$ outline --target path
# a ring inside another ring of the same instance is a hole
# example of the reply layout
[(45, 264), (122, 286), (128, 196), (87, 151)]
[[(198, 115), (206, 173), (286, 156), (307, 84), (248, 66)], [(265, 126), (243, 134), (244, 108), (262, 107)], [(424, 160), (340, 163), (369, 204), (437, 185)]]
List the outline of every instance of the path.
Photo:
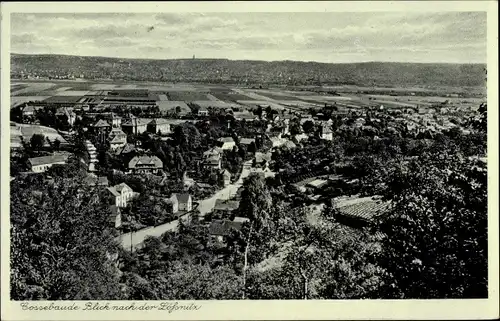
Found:
[[(154, 227), (150, 227), (133, 232), (124, 234), (118, 237), (118, 241), (124, 249), (129, 250), (132, 248), (136, 248), (141, 245), (148, 236), (158, 237), (167, 232), (176, 230), (180, 220), (176, 220), (165, 224)], [(212, 211), (215, 205), (216, 199), (230, 199), (234, 196), (243, 183), (243, 179), (247, 177), (250, 173), (250, 168), (252, 161), (251, 160), (244, 163), (240, 177), (236, 182), (227, 186), (219, 191), (209, 198), (198, 201), (198, 209), (201, 216), (203, 216)], [(191, 214), (188, 214), (180, 219), (188, 219)]]

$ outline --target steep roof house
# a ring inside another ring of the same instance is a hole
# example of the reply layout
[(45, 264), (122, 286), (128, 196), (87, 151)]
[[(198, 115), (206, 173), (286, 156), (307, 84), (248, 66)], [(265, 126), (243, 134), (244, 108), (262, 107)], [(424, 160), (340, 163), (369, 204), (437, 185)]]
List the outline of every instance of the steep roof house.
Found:
[(136, 173), (152, 173), (157, 174), (163, 167), (163, 162), (156, 156), (134, 156), (129, 162), (128, 167), (131, 172)]
[(127, 202), (137, 195), (138, 194), (134, 192), (131, 187), (124, 183), (123, 183), (110, 187), (108, 187), (107, 190), (108, 191), (112, 201), (112, 205), (114, 205), (118, 207), (125, 207), (127, 206)]
[(191, 195), (187, 193), (176, 193), (172, 195), (171, 200), (172, 202), (176, 204), (174, 207), (174, 213), (178, 211), (188, 212), (192, 210), (192, 206), (193, 200)]

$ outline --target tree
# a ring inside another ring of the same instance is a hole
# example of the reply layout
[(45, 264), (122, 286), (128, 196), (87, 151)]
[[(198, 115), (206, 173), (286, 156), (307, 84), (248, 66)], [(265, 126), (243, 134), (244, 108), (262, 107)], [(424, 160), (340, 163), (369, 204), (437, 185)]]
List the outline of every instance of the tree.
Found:
[(302, 124), (303, 130), (304, 132), (308, 134), (313, 133), (315, 129), (315, 126), (313, 121), (307, 120), (309, 121), (304, 122), (303, 126)]
[(34, 134), (30, 139), (30, 146), (32, 149), (36, 151), (40, 151), (44, 145), (45, 143), (45, 139), (44, 135), (40, 134)]
[(48, 184), (41, 179), (37, 182), (17, 180), (11, 184), (11, 298), (15, 300), (90, 300), (121, 299), (121, 295), (118, 279), (118, 271), (112, 257), (117, 254), (117, 247), (110, 229), (106, 228), (109, 224), (109, 207), (100, 201), (100, 196), (91, 189), (83, 186), (74, 181), (56, 179), (54, 184)]
[(393, 203), (393, 208), (389, 216), (380, 222), (380, 229), (386, 236), (383, 240), (383, 251), (379, 261), (381, 266), (387, 269), (386, 284), (382, 296), (390, 298), (484, 298), (488, 296), (487, 287), (487, 175), (484, 163), (472, 161), (457, 154), (446, 155), (442, 153), (423, 156), (404, 167), (400, 167), (391, 176), (386, 194)]

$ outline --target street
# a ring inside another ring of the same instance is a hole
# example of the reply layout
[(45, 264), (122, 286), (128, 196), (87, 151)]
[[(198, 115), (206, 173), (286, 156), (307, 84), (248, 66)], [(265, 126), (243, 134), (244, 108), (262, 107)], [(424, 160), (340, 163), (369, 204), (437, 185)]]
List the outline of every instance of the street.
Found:
[[(118, 241), (122, 245), (124, 249), (130, 250), (131, 248), (135, 248), (142, 244), (146, 237), (149, 236), (158, 237), (167, 232), (175, 230), (178, 226), (178, 220), (174, 220), (174, 221), (154, 227), (150, 227), (137, 231), (124, 234), (118, 237)], [(212, 197), (198, 201), (198, 209), (201, 216), (203, 216), (212, 211), (215, 205), (216, 199), (224, 199), (226, 200), (234, 197), (238, 189), (242, 186), (244, 178), (246, 178), (250, 173), (250, 168), (252, 161), (251, 160), (244, 163), (240, 178), (234, 183), (229, 185), (215, 193)]]

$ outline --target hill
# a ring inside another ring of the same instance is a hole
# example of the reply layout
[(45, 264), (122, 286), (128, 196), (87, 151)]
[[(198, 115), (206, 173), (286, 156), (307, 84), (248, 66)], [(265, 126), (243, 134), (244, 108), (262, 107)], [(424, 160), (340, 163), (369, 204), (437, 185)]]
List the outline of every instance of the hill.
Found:
[(22, 75), (37, 75), (42, 77), (69, 76), (83, 77), (89, 79), (105, 79), (200, 82), (225, 83), (255, 83), (299, 85), (330, 84), (381, 85), (404, 86), (420, 85), (431, 86), (484, 86), (486, 64), (439, 64), (376, 62), (339, 64), (329, 63), (286, 61), (259, 61), (216, 59), (175, 59), (167, 60), (135, 59), (58, 55), (29, 55), (11, 54), (11, 77), (16, 78)]

